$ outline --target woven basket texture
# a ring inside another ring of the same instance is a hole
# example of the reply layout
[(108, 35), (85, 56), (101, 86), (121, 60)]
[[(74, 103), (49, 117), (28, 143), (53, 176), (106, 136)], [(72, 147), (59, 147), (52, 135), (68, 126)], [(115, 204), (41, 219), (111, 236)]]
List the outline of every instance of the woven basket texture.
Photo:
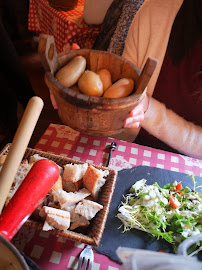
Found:
[[(97, 213), (95, 217), (90, 221), (90, 225), (88, 227), (85, 231), (71, 231), (69, 230), (65, 231), (53, 230), (49, 231), (52, 235), (62, 236), (67, 239), (73, 240), (94, 246), (99, 246), (105, 226), (113, 193), (115, 186), (117, 175), (117, 171), (106, 167), (92, 164), (91, 165), (98, 169), (104, 170), (108, 170), (109, 172), (107, 179), (99, 194), (97, 202), (103, 205), (103, 209)], [(66, 164), (83, 164), (84, 162), (68, 158), (68, 157), (61, 156), (50, 153), (37, 150), (31, 148), (27, 148), (24, 155), (23, 159), (29, 159), (32, 155), (37, 154), (41, 156), (49, 159), (53, 161), (62, 167)], [(25, 222), (25, 226), (32, 227), (41, 231), (43, 227), (43, 221), (35, 221), (30, 218)], [(2, 155), (8, 154), (11, 144), (7, 144), (0, 153), (0, 157)]]

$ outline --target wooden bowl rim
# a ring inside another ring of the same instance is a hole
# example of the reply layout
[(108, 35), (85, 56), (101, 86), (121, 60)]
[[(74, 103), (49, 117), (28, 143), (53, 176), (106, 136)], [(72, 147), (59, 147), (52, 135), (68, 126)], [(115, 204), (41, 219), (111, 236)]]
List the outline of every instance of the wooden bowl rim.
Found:
[(89, 104), (115, 105), (127, 104), (135, 101), (139, 99), (142, 95), (143, 94), (135, 94), (135, 93), (129, 96), (122, 98), (108, 98), (93, 96), (88, 96), (84, 94), (76, 92), (70, 88), (68, 88), (64, 86), (55, 78), (51, 72), (47, 72), (46, 75), (47, 79), (54, 85), (58, 88), (57, 89), (63, 94), (66, 94), (73, 98), (75, 98), (79, 101), (86, 102)]

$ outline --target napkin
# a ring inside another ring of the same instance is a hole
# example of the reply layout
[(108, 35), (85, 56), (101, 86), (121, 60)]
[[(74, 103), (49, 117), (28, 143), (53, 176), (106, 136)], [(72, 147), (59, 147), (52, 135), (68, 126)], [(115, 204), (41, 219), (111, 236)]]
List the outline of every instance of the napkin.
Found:
[[(119, 263), (122, 263), (116, 254), (116, 249), (121, 246), (121, 247), (125, 247), (137, 249), (143, 249), (155, 251), (162, 250), (169, 253), (173, 253), (172, 247), (169, 243), (164, 240), (156, 240), (156, 238), (150, 236), (145, 232), (134, 229), (123, 233), (123, 228), (119, 228), (122, 223), (116, 216), (118, 213), (118, 207), (123, 200), (123, 196), (127, 193), (132, 185), (137, 181), (143, 179), (143, 178), (147, 180), (146, 184), (149, 185), (153, 184), (157, 182), (161, 188), (166, 184), (175, 182), (175, 180), (182, 183), (183, 187), (187, 186), (193, 189), (193, 182), (190, 176), (187, 174), (156, 168), (145, 166), (139, 166), (129, 169), (125, 169), (118, 172), (116, 184), (112, 200), (106, 225), (99, 247), (93, 248), (98, 252), (102, 254), (106, 255), (111, 259)], [(195, 177), (198, 187), (202, 182), (202, 178), (197, 176)], [(201, 187), (196, 191), (201, 192)]]

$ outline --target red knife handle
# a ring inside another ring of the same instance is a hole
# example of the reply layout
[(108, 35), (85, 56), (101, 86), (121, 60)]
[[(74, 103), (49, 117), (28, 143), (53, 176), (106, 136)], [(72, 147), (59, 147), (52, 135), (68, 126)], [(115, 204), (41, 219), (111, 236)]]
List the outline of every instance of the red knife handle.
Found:
[(3, 211), (0, 217), (0, 232), (4, 237), (10, 241), (17, 232), (29, 217), (48, 192), (58, 179), (59, 175), (59, 169), (57, 165), (52, 161), (47, 159), (43, 159), (36, 162), (32, 167), (22, 183), (10, 201), (7, 206)]

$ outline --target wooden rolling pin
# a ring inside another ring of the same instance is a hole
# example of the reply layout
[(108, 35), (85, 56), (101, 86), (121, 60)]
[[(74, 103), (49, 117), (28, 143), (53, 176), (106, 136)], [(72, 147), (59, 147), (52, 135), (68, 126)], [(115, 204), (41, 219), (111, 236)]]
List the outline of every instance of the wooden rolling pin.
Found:
[(43, 107), (43, 101), (40, 97), (32, 97), (29, 101), (19, 126), (14, 137), (12, 144), (7, 157), (5, 161), (2, 169), (0, 173), (0, 213), (1, 213), (10, 189), (12, 185), (13, 181), (23, 157), (28, 144)]

